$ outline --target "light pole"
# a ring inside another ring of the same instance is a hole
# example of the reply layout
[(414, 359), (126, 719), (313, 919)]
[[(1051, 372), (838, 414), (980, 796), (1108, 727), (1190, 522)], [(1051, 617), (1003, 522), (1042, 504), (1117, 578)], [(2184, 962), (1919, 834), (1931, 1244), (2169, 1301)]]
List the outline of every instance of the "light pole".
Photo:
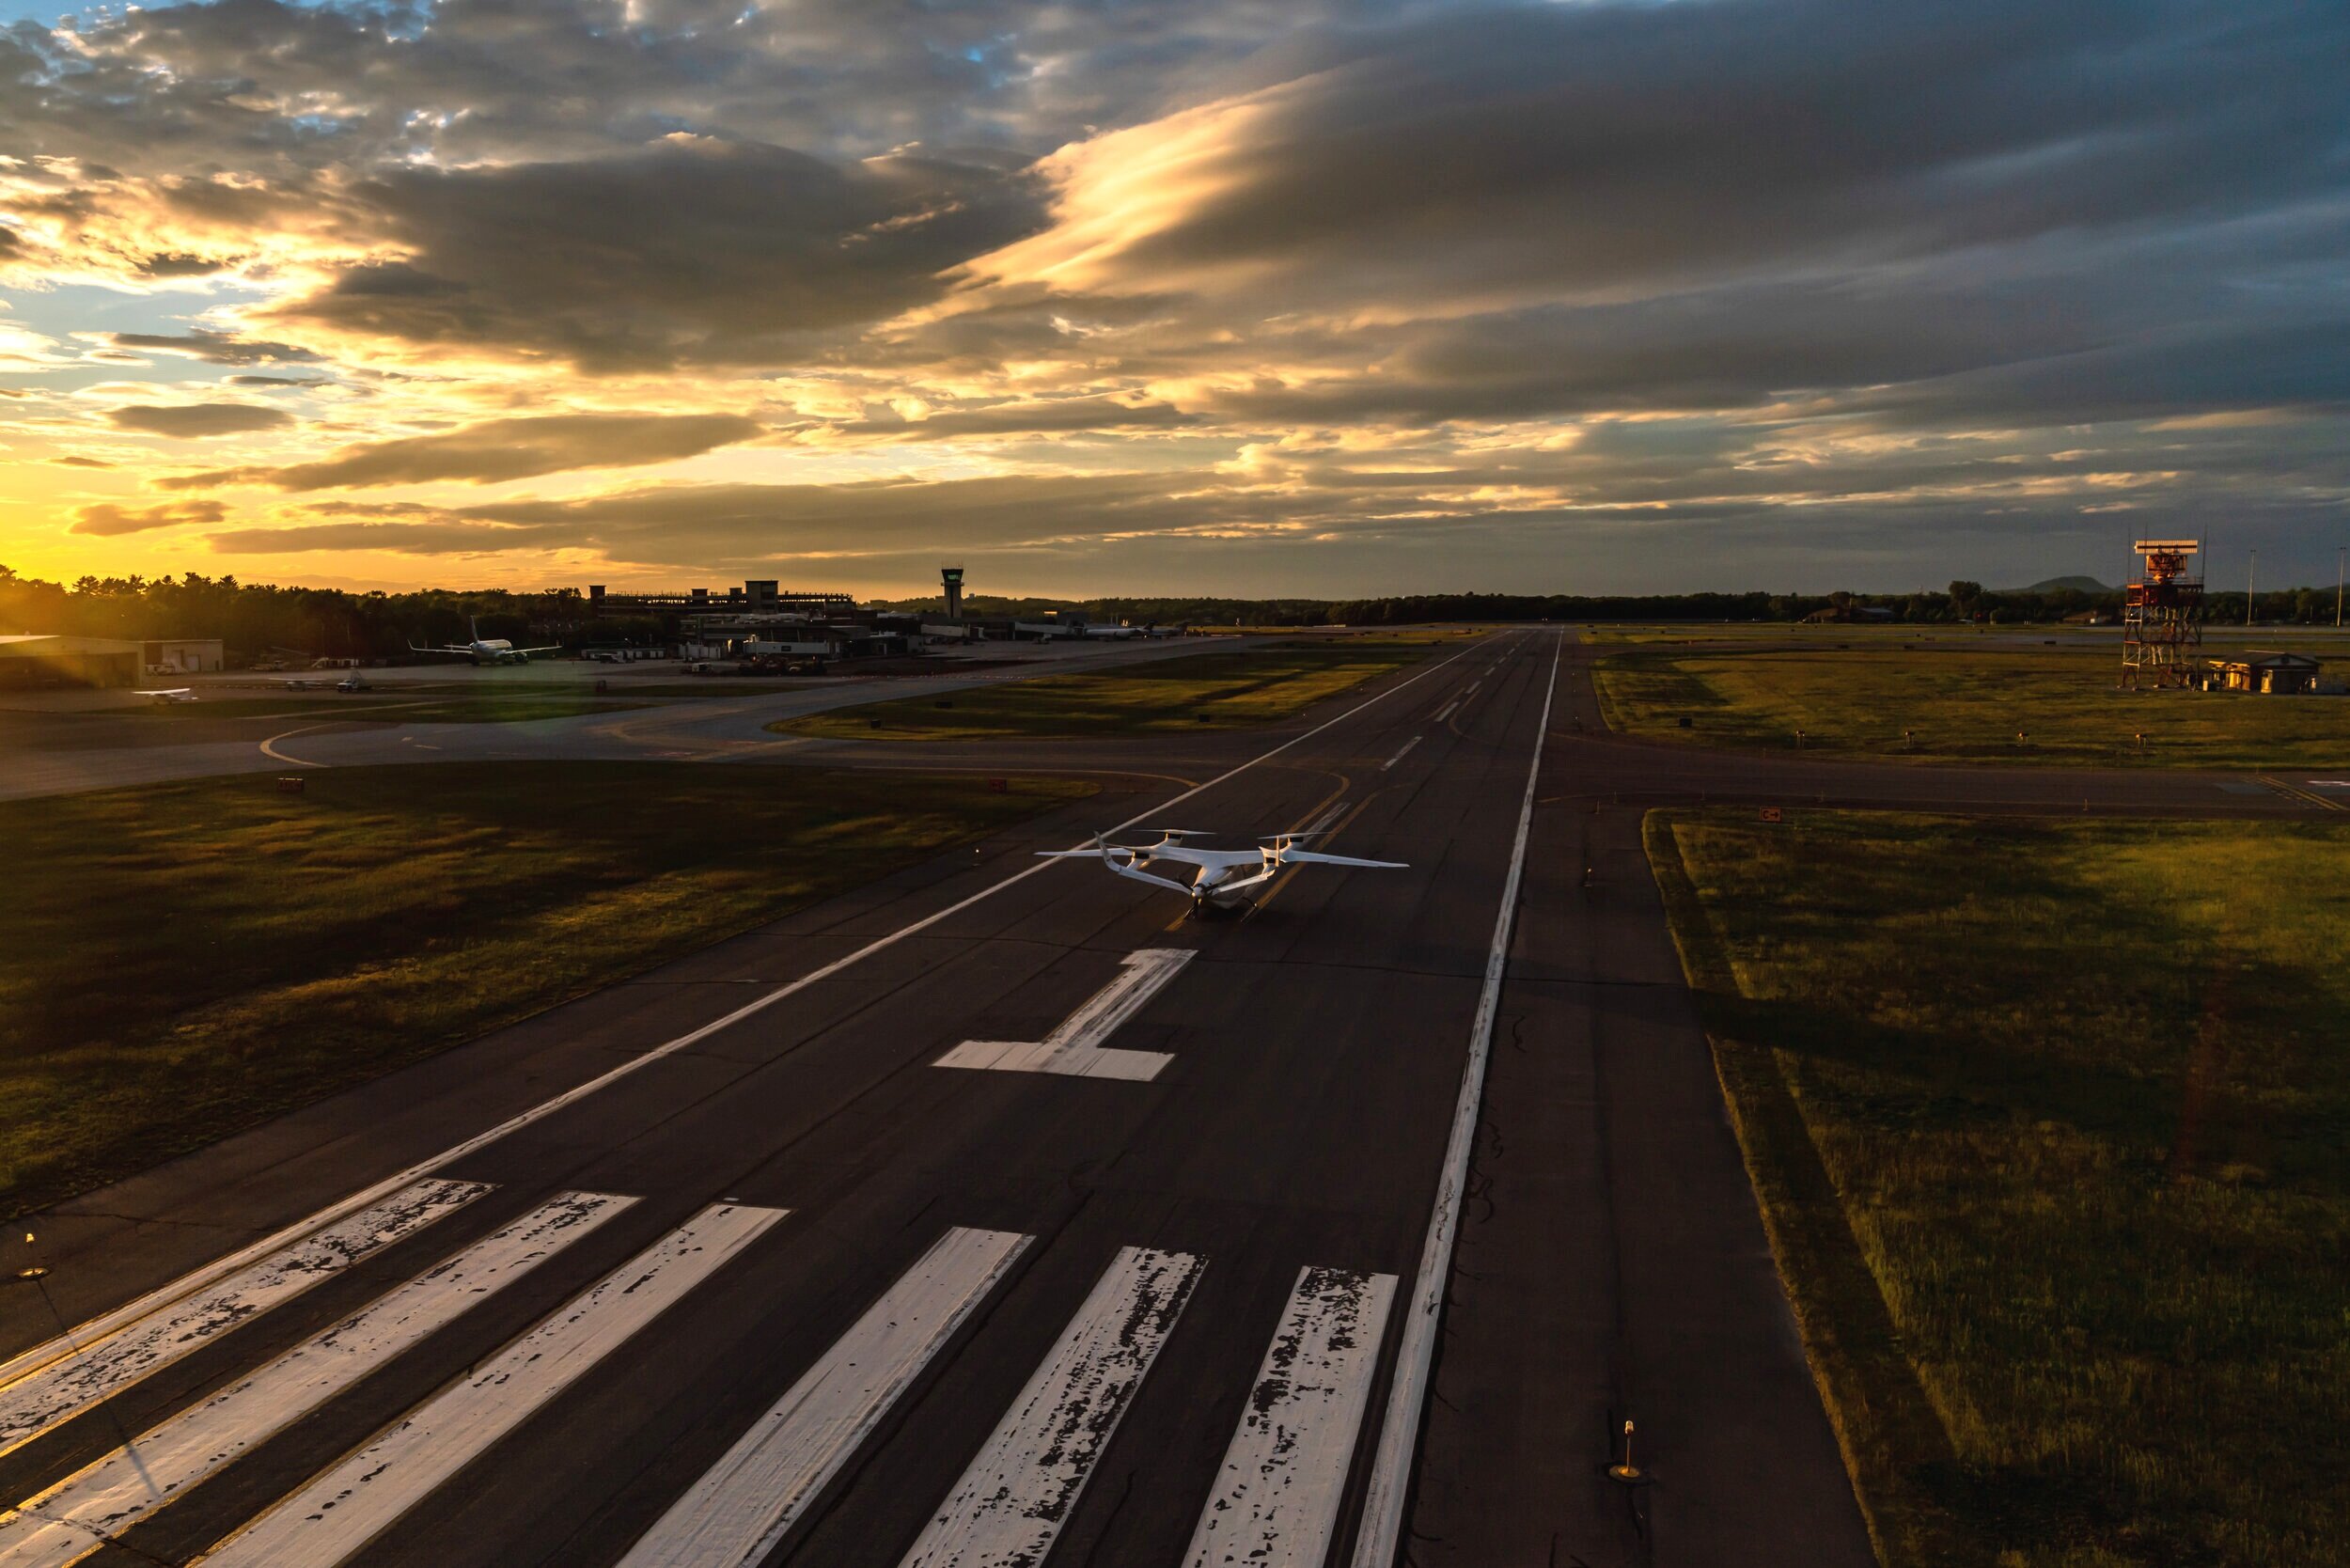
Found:
[(2343, 547), (2338, 547), (2337, 629), (2341, 628), (2343, 622), (2343, 592), (2345, 557), (2350, 556), (2350, 550)]
[(2250, 553), (2248, 570), (2248, 602), (2246, 626), (2248, 630), (2253, 624), (2253, 604), (2254, 583), (2256, 578), (2257, 550), (2253, 549)]

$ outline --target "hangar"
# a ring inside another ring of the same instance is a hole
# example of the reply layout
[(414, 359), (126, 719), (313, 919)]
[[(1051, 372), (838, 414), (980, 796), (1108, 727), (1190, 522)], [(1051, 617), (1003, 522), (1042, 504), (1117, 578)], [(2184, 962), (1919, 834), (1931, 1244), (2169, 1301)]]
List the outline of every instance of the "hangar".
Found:
[(143, 645), (143, 661), (150, 672), (160, 674), (216, 672), (225, 669), (225, 647), (222, 639), (214, 638), (148, 639)]
[(133, 641), (55, 635), (0, 635), (0, 689), (24, 690), (67, 686), (129, 687), (140, 678), (142, 644)]

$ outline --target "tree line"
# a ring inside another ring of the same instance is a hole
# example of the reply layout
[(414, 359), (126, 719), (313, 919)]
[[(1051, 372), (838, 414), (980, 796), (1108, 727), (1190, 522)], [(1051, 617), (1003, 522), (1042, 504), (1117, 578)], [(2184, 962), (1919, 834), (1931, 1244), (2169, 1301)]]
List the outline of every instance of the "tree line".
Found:
[(0, 633), (41, 633), (136, 640), (183, 637), (220, 638), (232, 652), (251, 658), (274, 651), (336, 657), (384, 657), (405, 652), (411, 640), (434, 644), (465, 641), (469, 617), (478, 617), (482, 636), (573, 641), (594, 623), (599, 640), (619, 640), (624, 628), (609, 621), (593, 623), (576, 588), (523, 594), (505, 590), (427, 590), (395, 593), (241, 584), (232, 576), (84, 577), (70, 586), (25, 577), (0, 564)]
[[(23, 576), (0, 564), (0, 633), (48, 633), (127, 639), (216, 637), (243, 658), (273, 652), (369, 658), (400, 655), (411, 640), (431, 644), (464, 641), (470, 616), (484, 636), (562, 643), (650, 643), (675, 635), (674, 617), (593, 618), (580, 590), (427, 589), (399, 593), (243, 584), (232, 576), (84, 577), (69, 586)], [(2069, 588), (1999, 592), (1962, 579), (1941, 592), (1889, 594), (1699, 593), (1642, 596), (1444, 594), (1341, 600), (1171, 597), (1079, 600), (979, 597), (965, 599), (966, 614), (994, 617), (1075, 610), (1095, 620), (1189, 626), (1380, 626), (1438, 621), (1800, 621), (1816, 615), (1915, 623), (2055, 621), (2090, 612), (2119, 619), (2123, 594)], [(2260, 593), (2253, 612), (2261, 622), (2333, 623), (2334, 591), (2303, 588)], [(2208, 621), (2243, 624), (2246, 595), (2210, 593), (2201, 612)], [(934, 597), (888, 603), (887, 608), (941, 612), (944, 600)]]

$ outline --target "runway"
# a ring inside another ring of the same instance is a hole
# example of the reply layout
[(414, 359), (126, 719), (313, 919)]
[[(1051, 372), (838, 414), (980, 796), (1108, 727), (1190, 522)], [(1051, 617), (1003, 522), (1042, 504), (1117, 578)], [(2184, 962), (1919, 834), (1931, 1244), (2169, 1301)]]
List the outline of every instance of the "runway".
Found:
[[(30, 1292), (8, 1300), (22, 1436), (0, 1463), (20, 1510), (0, 1522), (0, 1563), (128, 1560), (508, 1562), (1344, 1561), (1370, 1494), (1385, 1485), (1399, 1525), (1418, 1445), (1418, 1402), (1390, 1420), (1433, 1221), (1552, 677), (1554, 638), (1519, 634), (1386, 680), (1369, 701), (1181, 803), (1182, 824), (1235, 836), (1333, 820), (1340, 848), (1412, 862), (1406, 871), (1295, 876), (1243, 918), (1191, 922), (1167, 895), (1010, 845), (998, 862), (785, 923), (146, 1179), (50, 1223), (52, 1289), (68, 1322), (132, 1300), (130, 1317), (41, 1349)], [(349, 1229), (353, 1196), (407, 1217), (382, 1246), (268, 1235), (315, 1214)], [(258, 1255), (215, 1278), (201, 1265), (248, 1237)], [(102, 1217), (170, 1209), (206, 1230)], [(966, 1042), (1039, 1045), (978, 1061)], [(1150, 1073), (1098, 1071), (1109, 1058), (1149, 1058)], [(339, 1266), (274, 1257), (306, 1245)], [(534, 1112), (612, 1068), (621, 1075)]]
[[(2124, 809), (2258, 815), (2320, 809), (2306, 799), (2192, 777), (1821, 767), (1598, 740), (1579, 649), (1534, 630), (1507, 633), (1376, 681), (1286, 729), (1145, 747), (1028, 749), (1131, 775), (1103, 797), (564, 1007), (37, 1219), (48, 1278), (0, 1296), (0, 1563), (770, 1564), (1869, 1564), (1873, 1556), (1795, 1336), (1637, 836), (1643, 800), (1966, 792), (1973, 809), (2048, 809), (2051, 787)], [(1243, 917), (1187, 921), (1180, 901), (1083, 864), (1035, 858), (1123, 820), (1249, 837), (1325, 821), (1339, 852), (1410, 862), (1407, 870), (1294, 873)], [(1637, 1421), (1640, 1486), (1604, 1473), (1625, 1419)], [(922, 762), (984, 760), (988, 748), (922, 748)]]

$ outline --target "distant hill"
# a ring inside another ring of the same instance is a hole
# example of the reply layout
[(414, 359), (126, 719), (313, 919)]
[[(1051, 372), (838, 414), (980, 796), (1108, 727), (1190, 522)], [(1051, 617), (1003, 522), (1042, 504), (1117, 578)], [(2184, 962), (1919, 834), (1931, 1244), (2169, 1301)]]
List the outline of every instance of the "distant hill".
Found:
[(2045, 593), (2062, 590), (2071, 590), (2088, 594), (2106, 594), (2118, 591), (2092, 577), (2084, 575), (2069, 575), (2046, 579), (2025, 588), (1997, 590), (2002, 592), (2025, 594)]

